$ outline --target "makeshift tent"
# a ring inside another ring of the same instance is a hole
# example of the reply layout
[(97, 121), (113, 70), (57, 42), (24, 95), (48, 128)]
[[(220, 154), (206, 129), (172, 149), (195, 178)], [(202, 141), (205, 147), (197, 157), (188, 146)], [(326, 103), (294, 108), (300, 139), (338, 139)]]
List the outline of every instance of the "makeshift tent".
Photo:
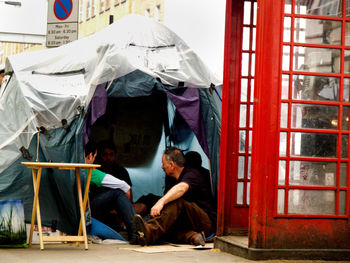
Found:
[[(21, 54), (9, 57), (6, 62), (5, 71), (12, 75), (6, 84), (1, 87), (0, 96), (0, 200), (23, 199), (26, 221), (30, 222), (33, 198), (31, 171), (20, 163), (24, 161), (84, 162), (83, 143), (87, 142), (89, 136), (97, 136), (92, 128), (97, 119), (105, 114), (108, 98), (144, 98), (148, 96), (161, 97), (152, 104), (159, 104), (159, 110), (164, 118), (160, 126), (161, 134), (153, 153), (143, 165), (128, 168), (133, 183), (134, 199), (148, 192), (161, 194), (162, 190), (161, 176), (165, 177), (160, 167), (162, 150), (169, 145), (177, 146), (184, 150), (199, 149), (210, 161), (214, 193), (216, 193), (219, 152), (221, 99), (221, 84), (200, 59), (180, 38), (165, 26), (143, 16), (131, 15), (124, 18), (93, 35), (56, 48)], [(40, 191), (40, 205), (43, 224), (49, 226), (54, 222), (57, 228), (67, 233), (76, 233), (79, 215), (75, 190), (75, 177), (73, 172), (44, 169)]]

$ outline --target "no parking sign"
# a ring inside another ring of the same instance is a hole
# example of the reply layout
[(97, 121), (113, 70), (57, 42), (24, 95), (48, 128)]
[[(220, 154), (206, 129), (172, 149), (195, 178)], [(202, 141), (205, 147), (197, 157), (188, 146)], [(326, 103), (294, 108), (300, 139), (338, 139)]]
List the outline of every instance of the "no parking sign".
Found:
[(79, 0), (48, 0), (48, 15), (47, 30), (47, 34), (46, 47), (54, 47), (66, 44), (77, 39), (78, 37), (78, 24), (79, 4)]
[(54, 3), (54, 8), (53, 6), (55, 17), (60, 20), (67, 20), (70, 16), (72, 12), (73, 6), (72, 0), (55, 0)]

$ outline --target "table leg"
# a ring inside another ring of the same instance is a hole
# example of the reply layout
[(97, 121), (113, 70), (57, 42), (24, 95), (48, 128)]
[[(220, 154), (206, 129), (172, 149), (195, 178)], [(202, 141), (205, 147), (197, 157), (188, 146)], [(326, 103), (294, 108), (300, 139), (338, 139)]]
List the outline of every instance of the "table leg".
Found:
[[(88, 248), (87, 235), (86, 231), (85, 218), (85, 210), (83, 206), (82, 195), (81, 185), (79, 168), (76, 168), (76, 180), (78, 193), (78, 197), (80, 210), (81, 217), (80, 224), (81, 224), (84, 238), (85, 247), (86, 251)], [(79, 236), (79, 233), (78, 234)], [(79, 245), (79, 242), (78, 243)]]
[[(88, 170), (88, 174), (86, 184), (84, 196), (83, 203), (83, 208), (84, 212), (86, 211), (87, 201), (88, 200), (89, 188), (91, 180), (92, 169), (91, 168)], [(81, 221), (80, 221), (78, 233), (78, 236), (80, 236), (82, 231), (82, 226)]]
[(32, 170), (33, 186), (34, 192), (34, 196), (32, 212), (31, 224), (29, 240), (29, 246), (33, 245), (32, 244), (33, 233), (35, 220), (36, 210), (37, 197), (36, 194), (36, 171), (33, 167)]
[(34, 198), (32, 214), (31, 224), (29, 242), (29, 246), (33, 245), (32, 244), (33, 233), (35, 220), (35, 216), (37, 215), (38, 228), (39, 232), (40, 248), (42, 251), (44, 248), (42, 237), (41, 214), (40, 216), (39, 194), (39, 192), (42, 170), (40, 167), (38, 170), (37, 177), (35, 168), (32, 168), (33, 182), (34, 194)]

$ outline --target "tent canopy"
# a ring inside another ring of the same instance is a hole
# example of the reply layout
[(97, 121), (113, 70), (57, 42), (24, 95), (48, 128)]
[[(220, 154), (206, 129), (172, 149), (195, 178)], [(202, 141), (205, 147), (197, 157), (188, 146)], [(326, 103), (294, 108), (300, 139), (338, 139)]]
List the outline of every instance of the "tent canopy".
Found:
[[(83, 137), (87, 138), (95, 121), (106, 112), (107, 98), (128, 98), (149, 96), (159, 93), (167, 94), (164, 109), (168, 116), (168, 122), (163, 128), (164, 137), (160, 139), (159, 145), (177, 145), (186, 144), (187, 150), (200, 146), (209, 159), (213, 177), (214, 190), (216, 189), (220, 130), (220, 117), (221, 104), (220, 95), (221, 83), (190, 48), (175, 34), (163, 25), (145, 17), (134, 15), (129, 15), (95, 34), (60, 47), (12, 56), (7, 59), (5, 71), (12, 74), (10, 79), (0, 89), (0, 180), (0, 200), (22, 199), (24, 203), (26, 220), (30, 221), (33, 194), (31, 172), (20, 164), (21, 161), (35, 160), (61, 162), (83, 162)], [(76, 232), (78, 216), (74, 173), (46, 169), (43, 173), (40, 191), (42, 212), (45, 226), (55, 220), (59, 229), (68, 233)], [(176, 115), (180, 115), (192, 134), (174, 144), (174, 131), (181, 130), (176, 124)], [(153, 160), (159, 162), (158, 157), (161, 152), (159, 146)], [(133, 174), (133, 168), (129, 170), (133, 181), (139, 181)], [(161, 168), (148, 164), (147, 168), (158, 169)]]

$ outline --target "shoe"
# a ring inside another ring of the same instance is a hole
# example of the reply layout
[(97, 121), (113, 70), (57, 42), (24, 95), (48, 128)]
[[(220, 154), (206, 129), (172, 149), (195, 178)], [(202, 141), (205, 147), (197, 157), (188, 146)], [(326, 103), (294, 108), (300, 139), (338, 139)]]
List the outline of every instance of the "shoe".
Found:
[(205, 246), (205, 236), (203, 231), (201, 232), (199, 232), (193, 235), (190, 240), (190, 243), (196, 246), (202, 245), (200, 246)]
[(136, 214), (133, 218), (133, 225), (137, 235), (138, 235), (138, 244), (142, 246), (144, 246), (149, 245), (150, 241), (150, 231), (147, 227), (144, 221), (141, 216)]
[(133, 234), (131, 238), (129, 238), (129, 243), (133, 245), (138, 245), (139, 243), (139, 238), (137, 234)]

